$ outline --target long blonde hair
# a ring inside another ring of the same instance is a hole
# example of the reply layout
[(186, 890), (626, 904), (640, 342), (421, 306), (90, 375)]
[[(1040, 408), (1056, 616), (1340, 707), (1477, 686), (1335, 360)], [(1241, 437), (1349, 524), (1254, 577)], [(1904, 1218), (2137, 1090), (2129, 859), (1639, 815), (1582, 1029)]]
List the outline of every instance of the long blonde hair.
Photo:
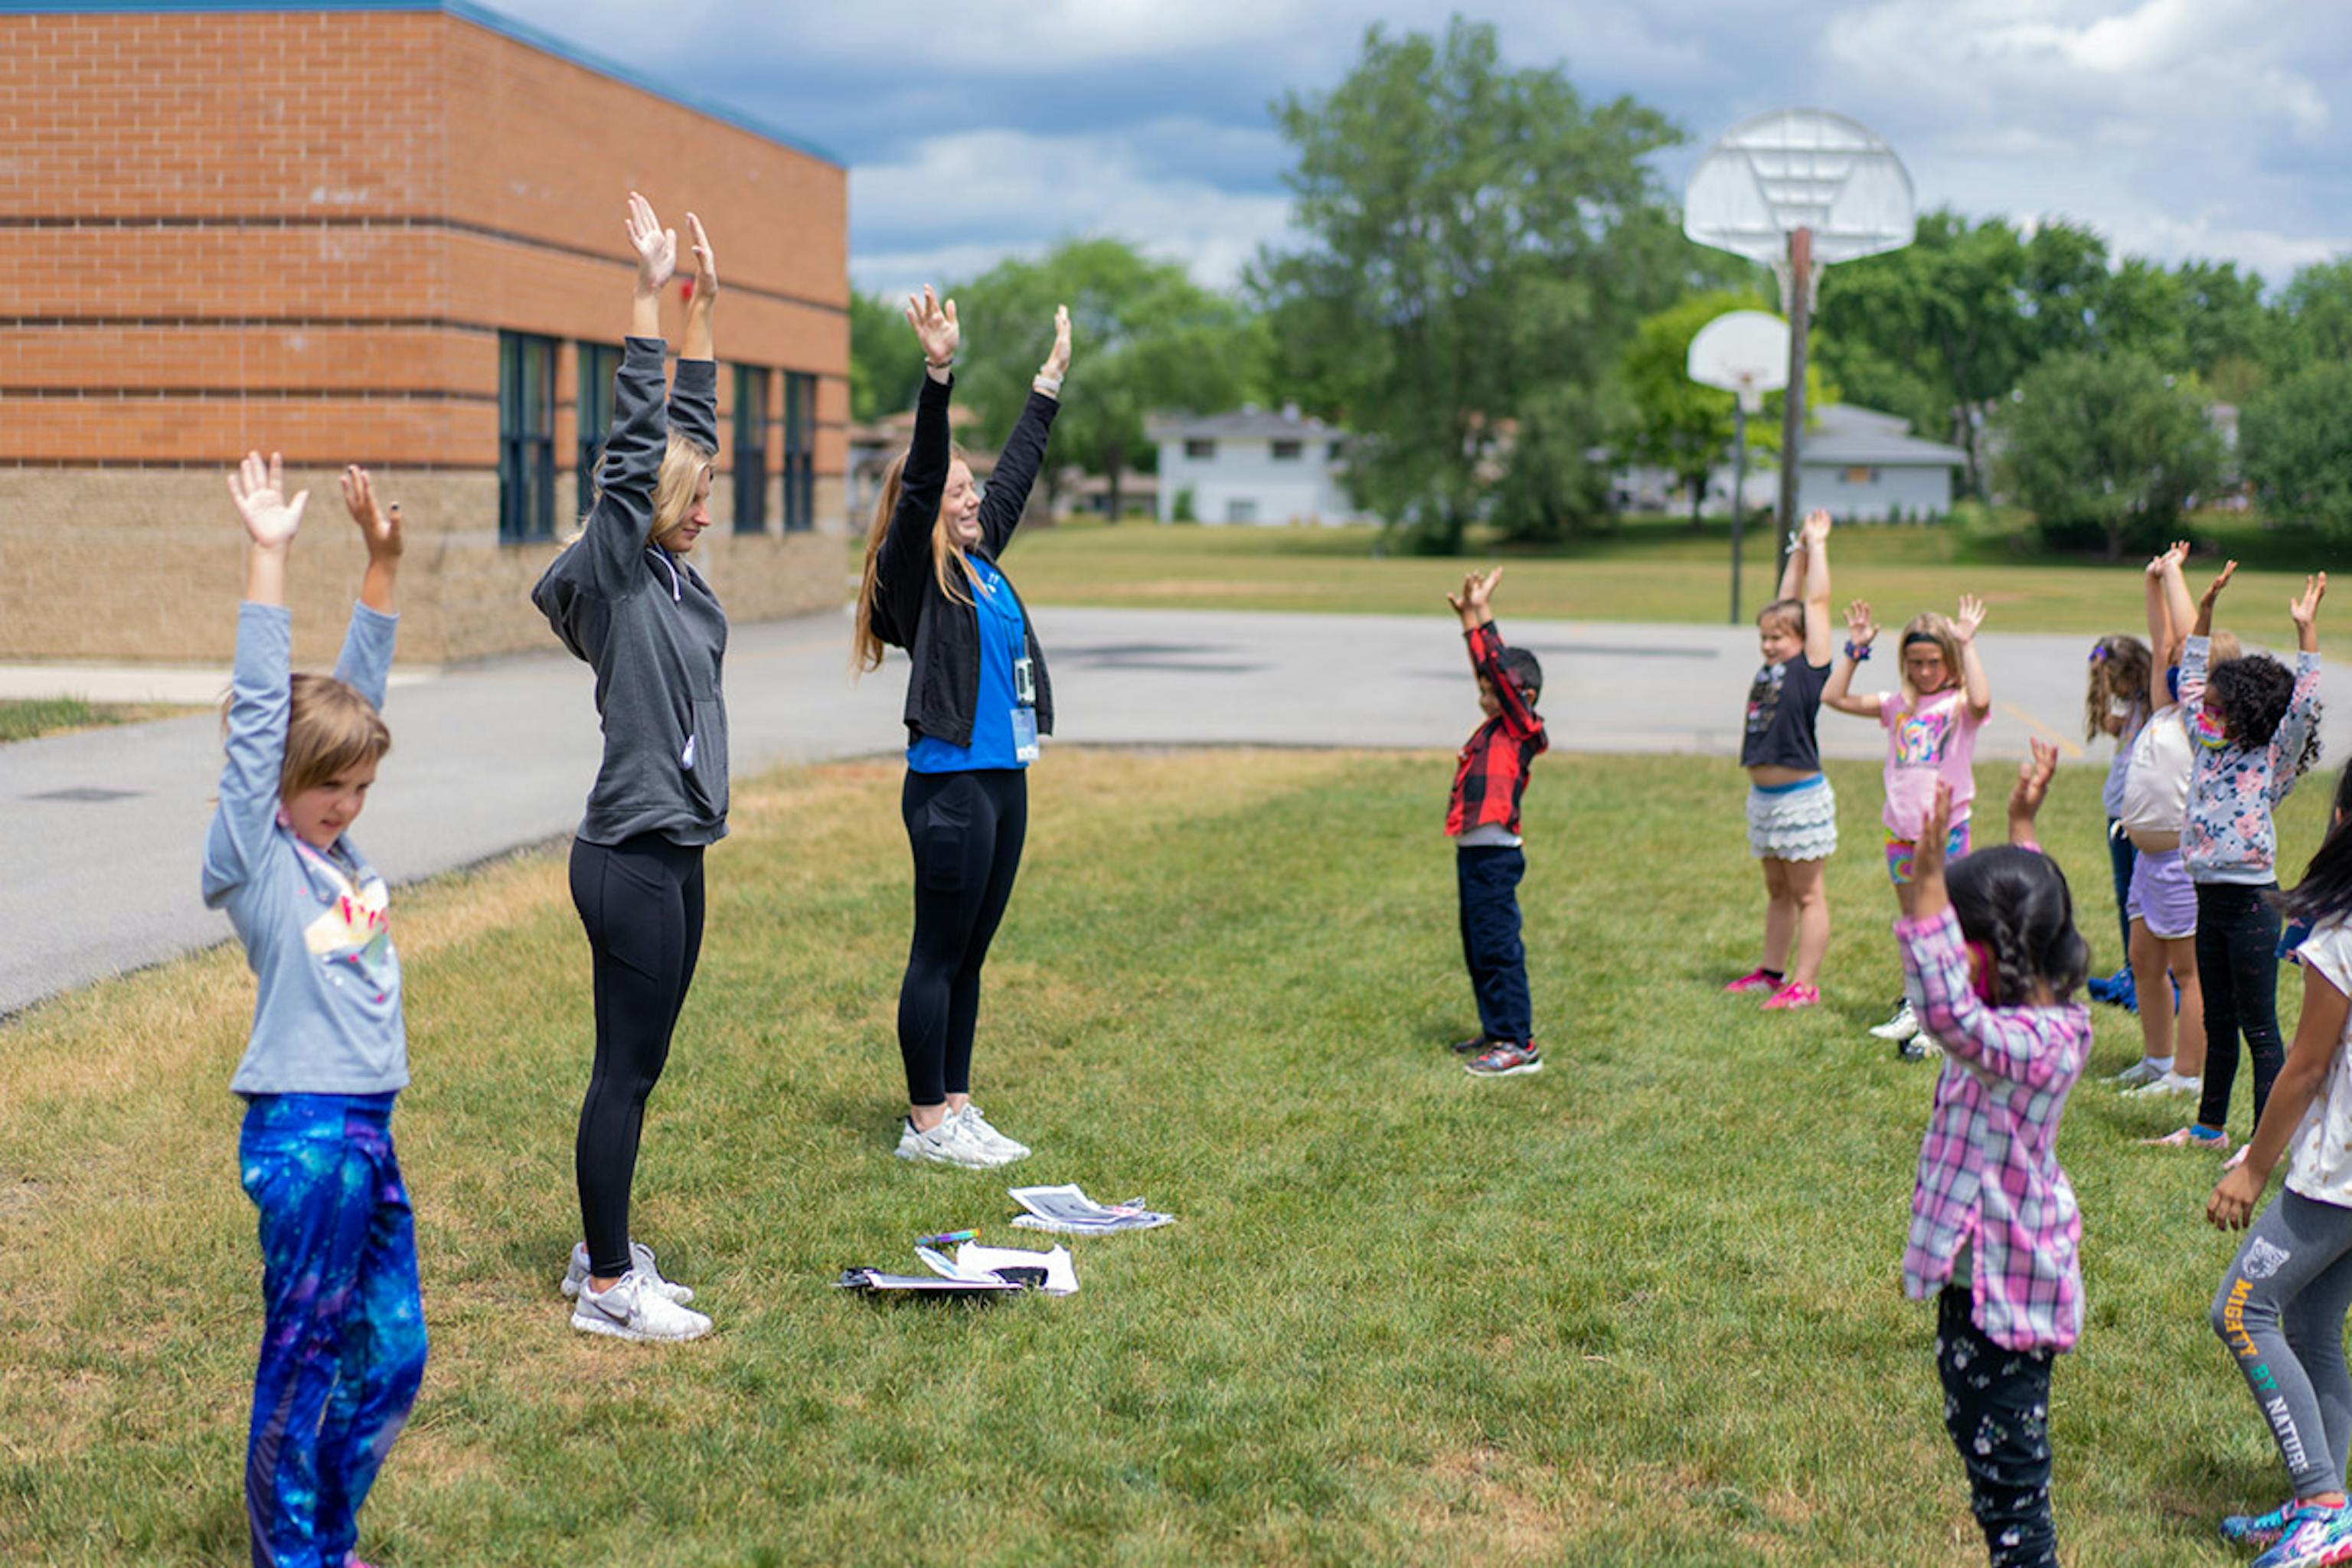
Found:
[[(643, 544), (656, 546), (677, 528), (693, 506), (701, 478), (716, 463), (717, 452), (673, 430), (669, 435), (654, 489), (652, 518)], [(595, 501), (603, 493), (601, 483), (581, 510), (579, 525), (561, 542), (566, 551), (583, 535)], [(601, 477), (604, 454), (600, 450), (592, 469)]]
[(1906, 670), (1899, 677), (1906, 710), (1915, 710), (1921, 698), (1964, 687), (1965, 675), (1959, 641), (1949, 618), (1938, 612), (1930, 611), (1917, 616), (1906, 625), (1897, 648), (1897, 670), (1902, 669), (1901, 651), (1916, 637), (1924, 637), (1937, 647), (1941, 656), (1948, 676), (1947, 685), (1935, 693), (1921, 693), (1913, 689)]
[[(871, 623), (878, 577), (878, 552), (900, 499), (906, 454), (902, 453), (887, 468), (869, 528), (856, 615), (851, 661), (852, 678), (881, 667), (886, 645)], [(970, 571), (962, 552), (950, 540), (943, 509), (933, 523), (930, 541), (934, 579), (941, 594), (955, 603), (970, 605), (974, 602), (961, 578)], [(961, 447), (950, 447), (951, 461), (967, 461)], [(911, 636), (913, 627), (905, 627), (900, 635)]]

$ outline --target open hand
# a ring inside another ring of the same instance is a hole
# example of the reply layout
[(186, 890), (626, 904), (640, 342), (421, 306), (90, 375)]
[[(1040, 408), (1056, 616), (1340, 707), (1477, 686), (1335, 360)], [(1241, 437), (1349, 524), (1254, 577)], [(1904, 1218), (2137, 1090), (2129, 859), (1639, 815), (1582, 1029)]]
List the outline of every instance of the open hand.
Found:
[(2010, 798), (2009, 816), (2013, 824), (2018, 821), (2032, 822), (2042, 806), (2057, 765), (2058, 751), (2054, 742), (2035, 739), (2030, 742), (2031, 756), (2021, 762), (2017, 780)]
[(1065, 304), (1056, 308), (1055, 321), (1055, 332), (1054, 345), (1040, 371), (1040, 375), (1058, 382), (1066, 374), (1071, 358), (1071, 328), (1068, 311)]
[(2150, 577), (2161, 578), (2168, 571), (2180, 571), (2187, 558), (2190, 548), (2188, 540), (2175, 541), (2168, 549), (2150, 560), (2146, 570)]
[(1484, 614), (1488, 610), (1492, 594), (1503, 573), (1504, 568), (1498, 567), (1482, 575), (1474, 572), (1465, 577), (1464, 595), (1468, 609)]
[(1826, 510), (1815, 509), (1803, 519), (1799, 533), (1800, 543), (1805, 543), (1826, 540), (1832, 527), (1832, 521)]
[(689, 240), (696, 268), (689, 290), (689, 307), (708, 314), (714, 304), (719, 287), (715, 263), (715, 255), (698, 216), (690, 211), (687, 216)]
[(2209, 1199), (2206, 1216), (2215, 1227), (2226, 1230), (2242, 1230), (2249, 1225), (2254, 1208), (2260, 1200), (2267, 1179), (2255, 1177), (2247, 1165), (2243, 1163), (2223, 1174)]
[(2323, 572), (2306, 577), (2305, 586), (2302, 595), (2290, 603), (2290, 615), (2298, 630), (2307, 630), (2313, 626), (2317, 609), (2326, 587), (2326, 574)]
[(1952, 624), (1957, 640), (1965, 647), (1970, 643), (1986, 617), (1987, 608), (1983, 601), (1977, 596), (1963, 595), (1958, 602), (1958, 610)]
[(345, 468), (339, 480), (345, 507), (362, 532), (371, 561), (397, 558), (404, 549), (399, 503), (381, 510), (373, 495), (371, 477), (363, 468), (353, 464)]
[(1846, 606), (1844, 614), (1849, 641), (1858, 647), (1867, 647), (1874, 639), (1876, 632), (1871, 606), (1866, 601), (1857, 598)]
[(273, 451), (266, 463), (258, 451), (250, 451), (227, 479), (229, 491), (253, 542), (266, 549), (284, 548), (296, 536), (308, 499), (308, 489), (297, 493), (289, 501), (284, 498), (281, 457)]
[(904, 315), (919, 337), (926, 360), (934, 366), (944, 368), (952, 361), (960, 346), (960, 330), (954, 300), (939, 301), (932, 287), (927, 284), (919, 296), (910, 296)]
[(1934, 798), (1922, 824), (1913, 857), (1915, 887), (1923, 885), (1932, 879), (1940, 883), (1945, 868), (1952, 805), (1951, 789), (1948, 783), (1939, 779), (1936, 785)]
[(2200, 605), (2209, 609), (2226, 587), (2238, 567), (2238, 562), (2229, 559), (2200, 597)]
[(633, 191), (630, 195), (630, 210), (625, 224), (632, 248), (638, 259), (638, 288), (645, 292), (656, 292), (674, 275), (677, 258), (677, 232), (662, 228), (649, 203), (640, 195)]

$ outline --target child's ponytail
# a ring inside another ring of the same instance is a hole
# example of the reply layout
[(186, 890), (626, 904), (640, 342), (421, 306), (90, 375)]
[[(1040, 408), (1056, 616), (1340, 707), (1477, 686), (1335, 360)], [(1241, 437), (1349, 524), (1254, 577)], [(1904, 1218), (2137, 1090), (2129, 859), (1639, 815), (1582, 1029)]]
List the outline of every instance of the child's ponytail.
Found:
[(2275, 896), (2276, 905), (2288, 919), (2315, 924), (2334, 917), (2352, 913), (2352, 763), (2340, 772), (2327, 834), (2309, 862), (2302, 879), (2291, 889)]

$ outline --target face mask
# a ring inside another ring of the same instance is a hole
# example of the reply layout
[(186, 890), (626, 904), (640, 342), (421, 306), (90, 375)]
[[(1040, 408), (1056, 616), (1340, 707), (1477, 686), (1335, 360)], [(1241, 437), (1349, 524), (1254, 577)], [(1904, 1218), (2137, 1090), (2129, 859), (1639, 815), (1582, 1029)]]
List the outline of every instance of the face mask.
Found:
[(2132, 704), (2125, 699), (2118, 698), (2111, 700), (2111, 712), (2114, 717), (2120, 719), (2127, 719), (2132, 711)]
[(1990, 1006), (1995, 1005), (1992, 984), (1997, 967), (1988, 942), (1971, 940), (1964, 944), (1969, 957), (1971, 988), (1981, 1002)]
[(2224, 748), (2228, 743), (2225, 722), (2210, 710), (2200, 707), (2194, 720), (2193, 733), (2200, 744), (2209, 749), (2217, 750)]

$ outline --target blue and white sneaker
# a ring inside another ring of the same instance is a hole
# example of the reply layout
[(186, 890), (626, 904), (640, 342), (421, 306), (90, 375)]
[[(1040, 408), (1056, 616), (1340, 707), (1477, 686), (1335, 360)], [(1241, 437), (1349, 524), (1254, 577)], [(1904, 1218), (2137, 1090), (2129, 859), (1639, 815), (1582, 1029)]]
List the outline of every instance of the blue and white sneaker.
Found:
[(2265, 1547), (2274, 1544), (2284, 1536), (2289, 1524), (2302, 1510), (2299, 1501), (2292, 1498), (2266, 1513), (2226, 1516), (2220, 1523), (2220, 1533), (2224, 1541), (2238, 1545)]
[(2321, 1568), (2352, 1562), (2352, 1506), (2340, 1505), (2333, 1508), (2305, 1507), (2299, 1509), (2278, 1542), (2254, 1560), (2253, 1568)]

